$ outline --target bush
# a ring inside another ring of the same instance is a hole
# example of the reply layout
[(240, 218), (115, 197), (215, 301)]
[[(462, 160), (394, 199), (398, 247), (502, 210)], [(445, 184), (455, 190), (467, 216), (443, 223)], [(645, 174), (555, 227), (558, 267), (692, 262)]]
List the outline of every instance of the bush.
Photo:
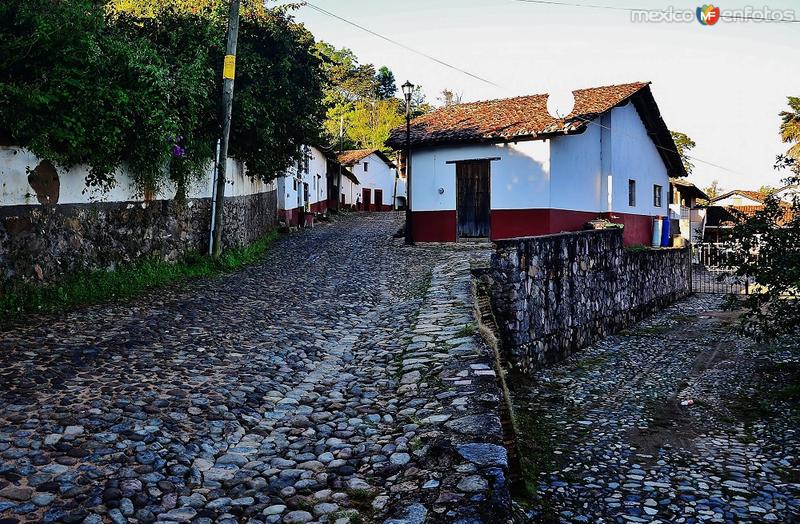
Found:
[[(224, 17), (220, 16), (221, 3), (208, 0), (193, 2), (160, 0), (156, 3), (115, 1), (108, 10), (100, 9), (94, 0), (4, 0), (0, 5), (0, 122), (12, 142), (65, 169), (82, 163), (90, 168), (89, 185), (109, 188), (114, 182), (114, 171), (125, 164), (142, 192), (152, 191), (170, 183), (183, 189), (192, 176), (204, 171), (213, 157), (215, 142), (218, 138), (225, 28)], [(313, 37), (282, 10), (270, 10), (260, 7), (246, 10), (241, 24), (231, 154), (247, 164), (249, 173), (267, 181), (283, 173), (298, 155), (301, 144), (315, 143), (323, 116), (320, 64), (315, 55)]]

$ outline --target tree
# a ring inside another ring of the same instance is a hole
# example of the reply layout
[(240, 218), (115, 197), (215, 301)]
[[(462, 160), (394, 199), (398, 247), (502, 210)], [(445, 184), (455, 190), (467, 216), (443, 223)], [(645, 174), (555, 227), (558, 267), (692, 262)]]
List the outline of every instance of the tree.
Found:
[(797, 161), (800, 161), (800, 97), (788, 97), (788, 103), (791, 109), (790, 111), (782, 111), (780, 115), (782, 122), (780, 128), (781, 137), (784, 143), (793, 144), (788, 151), (787, 155)]
[(108, 23), (102, 10), (97, 10), (93, 0), (64, 0), (56, 3), (46, 0), (7, 0), (0, 4), (0, 121), (13, 143), (27, 148), (39, 157), (64, 168), (82, 164), (89, 166), (88, 184), (105, 188), (114, 184), (114, 171), (126, 162), (144, 187), (157, 177), (156, 173), (169, 158), (168, 135), (176, 135), (177, 130), (167, 116), (170, 112), (168, 97), (170, 81), (164, 60), (152, 42)]
[(713, 180), (709, 186), (704, 189), (704, 191), (708, 196), (710, 200), (712, 200), (723, 194), (725, 190), (720, 186), (720, 182), (717, 180)]
[(357, 102), (354, 109), (346, 115), (345, 120), (348, 139), (359, 148), (382, 149), (385, 153), (391, 150), (384, 145), (391, 130), (404, 123), (400, 100), (396, 98), (391, 98), (386, 100), (366, 101)]
[(375, 78), (376, 88), (376, 97), (381, 100), (385, 100), (393, 97), (397, 91), (394, 74), (392, 72), (388, 67), (382, 66), (378, 71)]
[(434, 109), (433, 106), (426, 101), (426, 96), (422, 90), (422, 86), (416, 85), (412, 93), (411, 102), (411, 115), (413, 119), (424, 114), (430, 113)]
[[(192, 176), (203, 172), (213, 158), (213, 145), (218, 134), (219, 104), (225, 23), (219, 12), (226, 0), (114, 0), (105, 11), (96, 9), (96, 0), (8, 0), (0, 3), (0, 117), (4, 135), (42, 158), (65, 168), (80, 164), (89, 166), (88, 184), (107, 188), (113, 185), (115, 171), (124, 164), (142, 192), (152, 191), (169, 182), (177, 186), (180, 194)], [(247, 0), (242, 20), (232, 154), (247, 163), (249, 174), (268, 180), (280, 174), (299, 154), (299, 145), (314, 142), (322, 115), (322, 78), (312, 36), (281, 9), (268, 10), (255, 0)]]
[(759, 188), (758, 192), (764, 197), (768, 196), (775, 192), (777, 188), (767, 185), (763, 185)]
[(268, 181), (282, 175), (291, 164), (301, 158), (301, 146), (319, 142), (324, 112), (323, 99), (323, 76), (313, 37), (303, 26), (278, 13), (272, 13), (267, 17), (252, 19), (244, 18), (240, 25), (236, 86), (236, 99), (233, 110), (233, 125), (231, 133), (231, 155), (246, 163), (249, 175)]
[(676, 146), (677, 150), (687, 174), (691, 174), (694, 166), (688, 154), (696, 145), (696, 144), (689, 136), (684, 133), (676, 131), (671, 131), (672, 138)]
[[(738, 268), (737, 274), (755, 280), (756, 292), (749, 294), (742, 302), (735, 297), (729, 297), (729, 307), (744, 307), (744, 312), (740, 319), (741, 332), (761, 341), (773, 339), (796, 332), (800, 326), (800, 308), (797, 303), (800, 298), (800, 197), (796, 193), (788, 205), (773, 193), (766, 197), (763, 208), (750, 217), (742, 215), (738, 217), (739, 223), (732, 229), (730, 264)], [(785, 181), (786, 185), (800, 183), (800, 165), (795, 158), (779, 155), (775, 168), (792, 172)]]
[(323, 76), (325, 80), (324, 97), (324, 104), (329, 107), (351, 103), (361, 99), (372, 99), (377, 90), (377, 77), (373, 64), (359, 65), (356, 55), (349, 49), (345, 48), (337, 49), (328, 43), (321, 41), (315, 44), (315, 52), (321, 63)]
[(445, 88), (441, 93), (441, 95), (438, 99), (444, 107), (460, 104), (462, 101), (463, 93), (456, 93), (455, 91)]

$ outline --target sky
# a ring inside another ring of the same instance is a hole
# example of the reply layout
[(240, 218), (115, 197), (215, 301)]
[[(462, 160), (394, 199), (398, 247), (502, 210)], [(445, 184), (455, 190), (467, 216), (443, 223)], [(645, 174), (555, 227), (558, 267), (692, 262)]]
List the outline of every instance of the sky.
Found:
[[(668, 128), (686, 133), (698, 143), (691, 155), (722, 168), (696, 161), (691, 180), (703, 188), (716, 179), (724, 189), (756, 189), (764, 185), (780, 186), (781, 174), (772, 169), (776, 155), (789, 148), (779, 140), (779, 112), (787, 108), (786, 96), (800, 96), (800, 23), (719, 22), (709, 27), (696, 22), (633, 23), (630, 11), (528, 3), (515, 0), (311, 0), (317, 6), (497, 84), (493, 86), (443, 66), (304, 5), (293, 13), (318, 39), (353, 50), (361, 62), (388, 66), (395, 74), (398, 86), (407, 79), (423, 88), (429, 102), (435, 103), (445, 87), (462, 94), (464, 102), (539, 93), (562, 93), (566, 90), (648, 80)], [(633, 0), (562, 0), (566, 2), (647, 9), (678, 9), (695, 11), (700, 2)], [(724, 13), (749, 6), (759, 9), (794, 10), (794, 17), (800, 20), (800, 0), (771, 0), (767, 3), (728, 2), (716, 4)]]

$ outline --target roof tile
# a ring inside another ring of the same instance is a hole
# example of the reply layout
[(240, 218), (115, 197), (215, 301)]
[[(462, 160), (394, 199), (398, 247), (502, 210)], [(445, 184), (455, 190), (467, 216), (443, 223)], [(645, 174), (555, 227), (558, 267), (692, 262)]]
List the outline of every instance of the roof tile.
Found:
[[(633, 83), (574, 90), (575, 104), (573, 111), (565, 119), (557, 119), (550, 115), (547, 109), (548, 94), (542, 94), (453, 105), (441, 108), (412, 120), (410, 140), (412, 146), (430, 145), (440, 143), (487, 141), (508, 141), (530, 138), (545, 134), (566, 133), (580, 129), (591, 119), (611, 109), (649, 85), (646, 81)], [(405, 140), (405, 126), (392, 131), (387, 144), (397, 148), (403, 147)]]

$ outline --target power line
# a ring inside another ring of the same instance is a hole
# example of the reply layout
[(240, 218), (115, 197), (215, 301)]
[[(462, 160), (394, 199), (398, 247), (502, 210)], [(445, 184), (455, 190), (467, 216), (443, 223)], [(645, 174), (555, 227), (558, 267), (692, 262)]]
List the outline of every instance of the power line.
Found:
[(498, 84), (439, 59), (428, 54), (413, 48), (398, 41), (369, 29), (357, 23), (319, 7), (309, 2), (305, 2), (305, 5), (314, 9), (321, 13), (339, 20), (395, 45), (435, 62), (441, 65), (466, 75), (489, 85), (496, 87), (501, 88)]
[[(651, 9), (615, 6), (597, 4), (577, 3), (552, 0), (512, 0), (523, 3), (558, 6), (609, 10), (618, 11), (644, 13), (668, 13), (671, 11), (664, 9)], [(800, 19), (792, 18), (782, 18), (775, 19), (750, 15), (733, 15), (722, 12), (718, 17), (722, 19), (761, 21), (775, 23), (783, 22), (790, 23), (800, 23)]]
[[(306, 5), (326, 15), (337, 19), (384, 40), (442, 65), (500, 89), (510, 91), (508, 87), (503, 86), (445, 62), (439, 59), (369, 29), (357, 23), (330, 12), (306, 1)], [(514, 0), (520, 2), (567, 6), (586, 7), (629, 11), (635, 9), (622, 7), (604, 6), (593, 4), (575, 4), (553, 0)], [(684, 154), (685, 157), (691, 160), (742, 176), (747, 175), (721, 165), (697, 157)], [(578, 116), (574, 117), (591, 125), (596, 125), (607, 130), (629, 136), (633, 136), (619, 131), (615, 131), (608, 127), (594, 121)], [(655, 147), (673, 154), (677, 152), (654, 143)]]
[[(733, 170), (721, 165), (684, 153), (683, 156), (690, 160), (705, 164), (728, 172), (742, 176), (747, 176), (746, 174)], [(593, 120), (590, 120), (578, 115), (574, 117), (588, 124), (597, 126), (607, 130), (613, 132), (629, 137), (635, 137), (628, 133), (613, 130), (612, 128), (604, 125)], [(672, 154), (677, 152), (663, 146), (653, 143), (656, 148), (657, 148)]]

